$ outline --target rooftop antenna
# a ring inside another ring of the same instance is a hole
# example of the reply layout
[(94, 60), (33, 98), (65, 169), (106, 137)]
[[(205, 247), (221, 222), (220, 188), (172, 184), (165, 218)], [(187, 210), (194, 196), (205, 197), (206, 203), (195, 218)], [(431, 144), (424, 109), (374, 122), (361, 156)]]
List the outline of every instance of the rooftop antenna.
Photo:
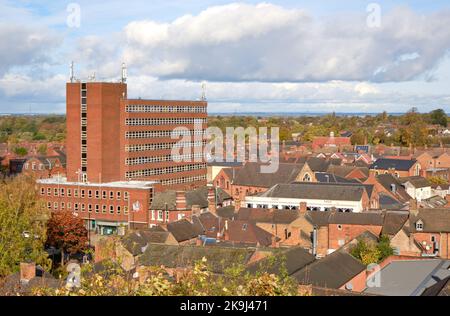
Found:
[(75, 79), (74, 76), (74, 63), (72, 60), (70, 67), (70, 82), (73, 83)]
[(127, 79), (127, 68), (125, 63), (122, 63), (122, 76), (121, 81), (122, 83), (126, 83)]
[(206, 101), (206, 82), (202, 82), (202, 94), (201, 99), (202, 101)]

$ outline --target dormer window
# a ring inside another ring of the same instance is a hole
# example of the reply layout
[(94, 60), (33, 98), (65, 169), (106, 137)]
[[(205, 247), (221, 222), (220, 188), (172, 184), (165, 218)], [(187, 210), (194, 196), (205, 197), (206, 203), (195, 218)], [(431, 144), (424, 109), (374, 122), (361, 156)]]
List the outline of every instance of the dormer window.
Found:
[(420, 220), (416, 222), (415, 227), (416, 225), (416, 230), (419, 231), (423, 231), (423, 226), (424, 226), (422, 221)]

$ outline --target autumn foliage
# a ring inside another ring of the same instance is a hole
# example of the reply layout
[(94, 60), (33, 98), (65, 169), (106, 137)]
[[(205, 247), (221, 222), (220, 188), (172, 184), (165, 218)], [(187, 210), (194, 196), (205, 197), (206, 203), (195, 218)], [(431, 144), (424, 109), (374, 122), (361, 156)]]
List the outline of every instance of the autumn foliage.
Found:
[(47, 224), (47, 246), (52, 246), (62, 250), (66, 253), (73, 254), (79, 253), (87, 249), (88, 235), (87, 228), (85, 227), (84, 220), (74, 215), (70, 212), (62, 211), (64, 212), (54, 212)]

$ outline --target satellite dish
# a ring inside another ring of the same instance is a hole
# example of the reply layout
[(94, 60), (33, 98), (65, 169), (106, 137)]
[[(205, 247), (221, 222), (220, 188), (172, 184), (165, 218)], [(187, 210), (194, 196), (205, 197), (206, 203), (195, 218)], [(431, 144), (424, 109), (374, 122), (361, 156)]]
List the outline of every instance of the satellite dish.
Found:
[(348, 285), (347, 283), (345, 287), (346, 289), (347, 290), (352, 291), (353, 290), (353, 286), (352, 283), (348, 283)]

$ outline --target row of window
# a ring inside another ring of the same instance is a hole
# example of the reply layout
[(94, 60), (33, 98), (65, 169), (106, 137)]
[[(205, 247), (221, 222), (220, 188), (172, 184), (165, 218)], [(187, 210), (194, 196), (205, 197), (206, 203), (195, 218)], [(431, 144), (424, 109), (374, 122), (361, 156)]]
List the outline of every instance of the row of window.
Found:
[(126, 112), (131, 113), (206, 113), (208, 109), (204, 106), (169, 106), (149, 105), (127, 105), (126, 108)]
[(177, 173), (180, 172), (184, 172), (196, 170), (206, 169), (207, 165), (204, 163), (200, 164), (193, 164), (181, 166), (175, 166), (160, 168), (146, 169), (142, 170), (132, 171), (126, 172), (126, 178), (129, 179), (146, 177), (159, 175)]
[[(118, 205), (117, 206), (111, 205), (88, 204), (80, 203), (73, 203), (73, 211), (78, 212), (78, 211), (91, 213), (94, 212), (98, 214), (100, 213), (105, 214), (109, 212), (109, 214), (116, 214), (120, 215), (122, 211), (122, 206)], [(51, 202), (47, 202), (48, 209), (52, 209), (57, 210), (66, 210), (64, 209), (72, 210), (72, 203), (70, 202), (65, 203), (65, 202)], [(123, 214), (128, 216), (128, 207), (124, 205), (123, 210)]]
[(127, 152), (135, 152), (146, 151), (155, 150), (153, 151), (160, 150), (170, 150), (174, 148), (188, 148), (205, 146), (206, 145), (206, 141), (202, 141), (204, 142), (188, 142), (166, 143), (145, 144), (125, 146), (125, 150)]
[(193, 124), (203, 124), (207, 122), (207, 118), (127, 118), (124, 123), (128, 126), (151, 126), (170, 125)]
[(140, 131), (126, 132), (125, 136), (127, 140), (128, 139), (154, 138), (167, 137), (171, 137), (190, 136), (192, 135), (203, 136), (204, 132), (203, 130), (195, 130), (191, 131), (187, 130), (164, 130), (162, 131)]
[[(34, 161), (31, 165), (31, 169), (34, 170), (44, 170), (44, 165), (42, 164), (37, 165)], [(29, 163), (25, 163), (24, 165), (24, 169), (27, 170), (29, 169)]]
[(171, 179), (162, 180), (161, 183), (164, 186), (174, 185), (181, 184), (189, 183), (199, 181), (206, 181), (206, 175), (201, 175), (203, 176), (198, 176), (186, 177)]
[(195, 153), (197, 154), (175, 155), (169, 155), (159, 156), (145, 157), (127, 158), (125, 163), (127, 166), (153, 163), (166, 162), (192, 162), (198, 160), (202, 161), (203, 157), (203, 153)]
[[(91, 190), (79, 189), (73, 189), (68, 188), (67, 190), (64, 188), (53, 188), (48, 187), (48, 188), (41, 187), (41, 195), (45, 195), (47, 192), (47, 196), (59, 196), (63, 197), (67, 195), (67, 197), (72, 197), (72, 192), (74, 197), (77, 197), (86, 198), (84, 197), (100, 199), (121, 200), (122, 198), (122, 191)], [(123, 198), (126, 202), (129, 197), (129, 192), (125, 191), (123, 194)]]

